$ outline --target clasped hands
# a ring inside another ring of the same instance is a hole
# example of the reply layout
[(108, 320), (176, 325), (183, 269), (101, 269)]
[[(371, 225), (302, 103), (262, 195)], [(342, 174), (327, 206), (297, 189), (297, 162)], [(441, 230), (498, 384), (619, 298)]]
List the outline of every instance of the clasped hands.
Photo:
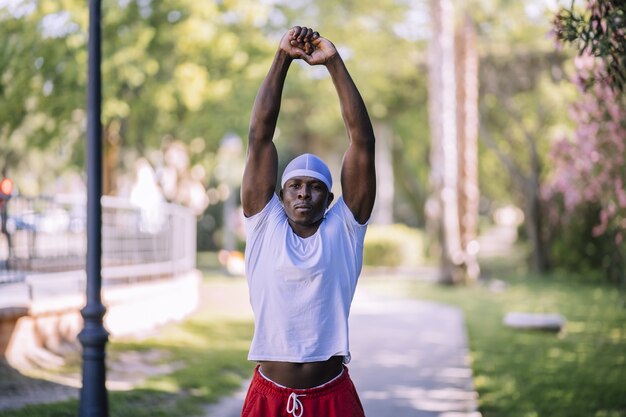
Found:
[(338, 54), (336, 48), (328, 39), (321, 37), (318, 32), (306, 27), (294, 26), (284, 35), (281, 41), (281, 49), (287, 53), (291, 59), (302, 59), (311, 65), (323, 65), (327, 63)]

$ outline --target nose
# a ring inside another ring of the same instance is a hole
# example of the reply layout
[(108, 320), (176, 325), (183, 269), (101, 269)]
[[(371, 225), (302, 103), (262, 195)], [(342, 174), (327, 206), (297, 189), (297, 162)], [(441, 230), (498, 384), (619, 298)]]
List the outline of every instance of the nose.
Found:
[(305, 184), (301, 188), (300, 186), (300, 191), (298, 195), (299, 198), (302, 199), (310, 199), (311, 197), (311, 195), (310, 190), (311, 190), (310, 186)]

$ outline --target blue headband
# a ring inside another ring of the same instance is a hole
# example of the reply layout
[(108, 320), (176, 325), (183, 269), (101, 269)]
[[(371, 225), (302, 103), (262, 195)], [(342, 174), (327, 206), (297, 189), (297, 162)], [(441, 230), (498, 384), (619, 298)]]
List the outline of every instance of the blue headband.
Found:
[(329, 169), (325, 162), (313, 154), (306, 153), (295, 158), (288, 164), (283, 173), (281, 181), (281, 189), (289, 179), (300, 176), (312, 177), (324, 183), (330, 192), (332, 185), (332, 177)]

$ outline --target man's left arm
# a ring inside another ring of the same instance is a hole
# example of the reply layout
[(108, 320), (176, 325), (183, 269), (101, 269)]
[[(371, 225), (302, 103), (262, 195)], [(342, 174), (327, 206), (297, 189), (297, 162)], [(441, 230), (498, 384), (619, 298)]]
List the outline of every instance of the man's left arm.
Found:
[(347, 206), (352, 212), (359, 223), (363, 224), (370, 218), (376, 195), (375, 153), (375, 138), (372, 125), (364, 102), (341, 57), (338, 54), (326, 64), (338, 94), (344, 123), (346, 127), (349, 140), (349, 146), (344, 156), (341, 173), (342, 194)]
[(349, 139), (349, 146), (344, 156), (341, 173), (342, 194), (345, 202), (357, 221), (362, 224), (368, 221), (373, 208), (376, 192), (375, 155), (375, 138), (370, 118), (363, 100), (342, 59), (333, 43), (327, 39), (320, 36), (318, 32), (313, 32), (309, 39), (312, 46), (302, 58), (311, 65), (325, 65), (330, 74), (339, 98), (342, 115)]

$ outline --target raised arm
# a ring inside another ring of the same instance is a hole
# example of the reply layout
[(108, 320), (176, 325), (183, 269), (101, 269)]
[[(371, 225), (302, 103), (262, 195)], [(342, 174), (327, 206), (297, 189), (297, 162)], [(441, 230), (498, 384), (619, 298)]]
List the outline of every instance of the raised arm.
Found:
[(309, 39), (312, 33), (309, 29), (295, 26), (288, 31), (282, 38), (269, 71), (258, 92), (252, 109), (248, 140), (247, 156), (242, 183), (241, 196), (244, 214), (249, 217), (261, 211), (271, 199), (275, 189), (277, 178), (277, 151), (273, 142), (273, 138), (280, 109), (283, 87), (289, 67), (293, 59), (301, 58), (306, 55), (305, 50), (310, 52), (311, 44), (303, 41)]
[(375, 153), (375, 138), (371, 122), (363, 100), (341, 57), (332, 43), (315, 32), (312, 37), (312, 43), (315, 49), (311, 55), (307, 55), (304, 59), (311, 65), (325, 65), (330, 74), (338, 95), (343, 119), (346, 127), (349, 140), (349, 146), (344, 156), (341, 173), (342, 194), (347, 206), (352, 212), (359, 223), (365, 223), (370, 217), (374, 204), (376, 192)]

